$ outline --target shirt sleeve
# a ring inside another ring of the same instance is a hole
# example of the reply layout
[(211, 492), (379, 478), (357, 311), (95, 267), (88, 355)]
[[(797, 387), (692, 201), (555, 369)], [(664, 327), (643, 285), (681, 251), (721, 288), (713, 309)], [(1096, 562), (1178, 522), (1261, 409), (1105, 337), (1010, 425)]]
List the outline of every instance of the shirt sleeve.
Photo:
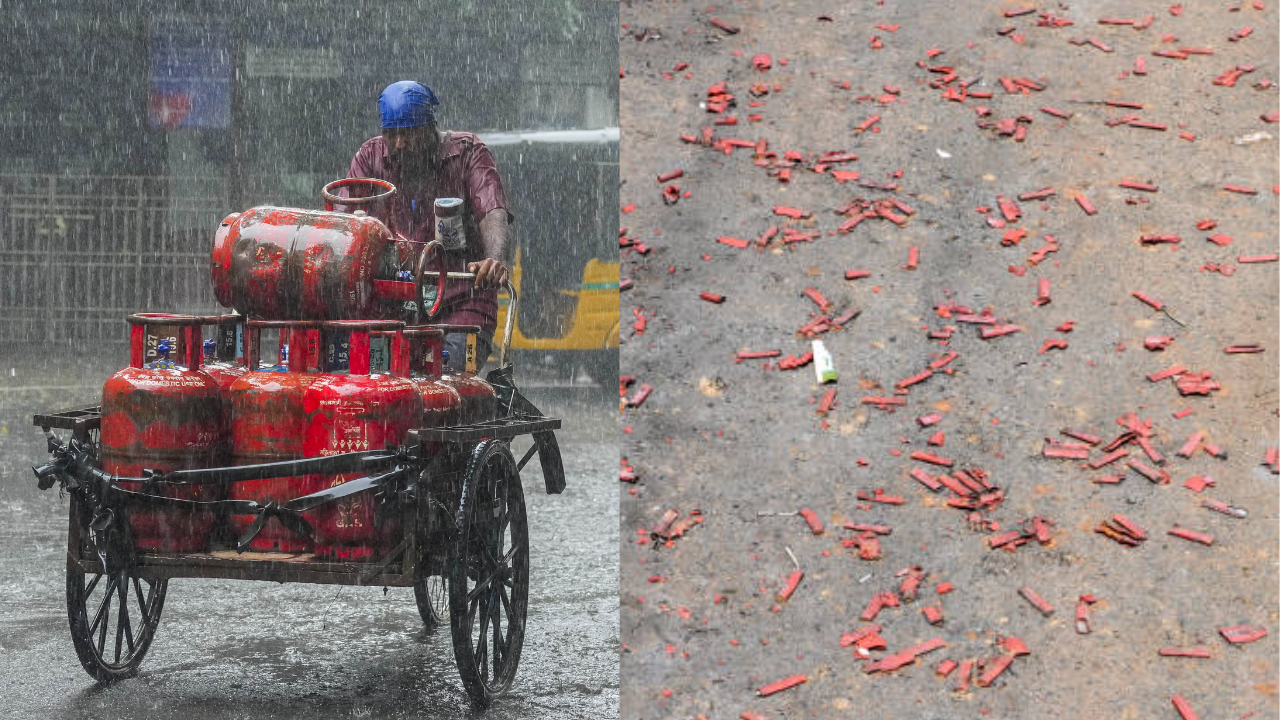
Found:
[[(352, 160), (346, 178), (369, 177), (378, 177), (372, 173), (372, 160), (376, 155), (371, 146), (371, 141), (366, 141), (359, 149)], [(346, 186), (338, 189), (336, 195), (343, 198), (354, 198), (367, 197), (371, 194), (365, 186)]]
[(483, 144), (477, 142), (467, 154), (466, 165), (466, 184), (473, 217), (479, 223), (490, 211), (500, 208), (505, 209), (511, 215), (502, 181), (499, 175), (491, 151)]
[(373, 154), (369, 150), (369, 141), (362, 145), (353, 158), (351, 162), (347, 178), (360, 177), (370, 177), (369, 160)]

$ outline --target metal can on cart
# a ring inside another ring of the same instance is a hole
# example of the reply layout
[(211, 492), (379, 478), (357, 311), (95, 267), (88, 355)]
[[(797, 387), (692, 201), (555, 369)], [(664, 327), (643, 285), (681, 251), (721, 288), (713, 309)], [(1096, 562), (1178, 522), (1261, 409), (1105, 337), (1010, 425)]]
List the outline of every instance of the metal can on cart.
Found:
[(459, 198), (437, 198), (434, 203), (436, 226), (435, 237), (445, 249), (451, 252), (463, 251), (466, 247), (466, 235), (464, 227), (464, 215), (465, 205), (463, 200)]

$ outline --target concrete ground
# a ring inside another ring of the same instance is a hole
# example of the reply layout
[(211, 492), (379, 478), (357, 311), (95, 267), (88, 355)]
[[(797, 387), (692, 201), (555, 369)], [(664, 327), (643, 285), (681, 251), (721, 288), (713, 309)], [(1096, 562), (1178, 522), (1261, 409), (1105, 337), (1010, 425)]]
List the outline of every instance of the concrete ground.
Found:
[[(1262, 461), (1277, 442), (1277, 80), (1276, 3), (1137, 3), (1100, 0), (1030, 7), (1030, 3), (852, 3), (739, 1), (707, 4), (623, 2), (621, 17), (622, 225), (625, 229), (622, 373), (635, 377), (623, 415), (622, 451), (637, 480), (622, 497), (621, 707), (624, 718), (1178, 718), (1175, 695), (1203, 718), (1277, 718), (1277, 474)], [(785, 358), (811, 349), (796, 331), (822, 312), (833, 319), (854, 309), (861, 314), (824, 335), (839, 381), (819, 387), (812, 366), (778, 371), (778, 358), (734, 361), (738, 352), (779, 350)], [(912, 477), (984, 469), (1004, 499), (972, 517)], [(918, 596), (874, 617), (885, 645), (863, 660), (843, 636), (873, 624), (859, 618), (875, 594), (899, 589), (912, 567), (923, 575)], [(1097, 469), (1043, 455), (1048, 437), (1096, 460), (1135, 412), (1162, 467), (1133, 441), (1128, 457)], [(843, 234), (837, 207), (893, 197), (909, 208), (880, 204), (902, 223), (876, 217)], [(1192, 396), (1147, 375), (1174, 366), (1210, 374), (1221, 388)], [(1117, 512), (1146, 529), (1147, 541), (1129, 549), (1093, 530)], [(993, 550), (989, 542), (1036, 516), (1049, 519), (1046, 541)], [(868, 674), (869, 663), (936, 638), (946, 645), (894, 670)], [(862, 559), (854, 545), (868, 536), (844, 524), (889, 526), (876, 560)], [(980, 661), (967, 690), (936, 672), (945, 661)], [(1218, 631), (1239, 624), (1266, 630), (1261, 641), (1230, 645)], [(976, 684), (1009, 651), (1011, 635), (1027, 646), (986, 688)], [(746, 145), (732, 151), (680, 139), (703, 131)], [(1222, 456), (1175, 454), (1198, 431)], [(1090, 634), (1076, 633), (1075, 612), (1081, 595), (1092, 595)], [(702, 106), (718, 82), (736, 103), (719, 114)], [(901, 394), (895, 387), (953, 352), (957, 357)], [(984, 312), (1019, 331), (980, 338)], [(1201, 507), (1205, 497), (1248, 510), (1240, 520)], [(1018, 593), (1027, 585), (1056, 608), (1047, 618)], [(1167, 533), (1177, 526), (1213, 535), (1209, 547)], [(761, 687), (797, 675), (804, 684), (766, 697)], [(815, 171), (819, 156), (837, 150), (859, 156)], [(1125, 464), (1134, 459), (1171, 481), (1153, 484)], [(816, 536), (795, 511), (811, 507), (826, 528)], [(1202, 648), (1208, 659), (1160, 655), (1161, 648)], [(789, 551), (805, 575), (786, 601), (779, 599), (795, 569)], [(951, 460), (950, 469), (909, 458), (920, 451)], [(753, 145), (763, 138), (775, 157), (755, 164)], [(787, 181), (777, 176), (788, 150), (799, 153)], [(1060, 434), (1062, 428), (1101, 438), (1095, 447)], [(1167, 304), (1167, 316), (1133, 297), (1135, 291)], [(1016, 202), (1020, 218), (1005, 220), (999, 197)], [(1227, 355), (1225, 347), (1253, 343), (1264, 352)], [(1154, 336), (1174, 338), (1164, 351), (1143, 349)], [(1199, 493), (1184, 485), (1196, 476), (1215, 483)], [(678, 185), (676, 204), (664, 202), (661, 186)], [(804, 289), (817, 289), (831, 306), (823, 311)], [(1143, 236), (1177, 236), (1181, 242), (1140, 243)], [(819, 412), (826, 391), (838, 391), (830, 411)], [(925, 606), (941, 610), (941, 624), (926, 622)], [(716, 241), (719, 237), (746, 239), (746, 249)], [(875, 502), (877, 488), (903, 504)], [(1036, 303), (1044, 279), (1050, 301)]]
[[(32, 412), (95, 402), (103, 380), (125, 360), (111, 347), (85, 361), (63, 347), (0, 348), (0, 633), (0, 671), (5, 677), (0, 718), (219, 718), (449, 718), (474, 716), (456, 671), (448, 629), (425, 634), (410, 588), (367, 588), (194, 579), (172, 580), (157, 635), (138, 677), (108, 688), (100, 687), (81, 669), (69, 637), (64, 582), (67, 501), (54, 490), (39, 492), (29, 468), (46, 458), (40, 431), (29, 424)], [(546, 384), (518, 369), (517, 379), (543, 410), (564, 420), (559, 436), (569, 483), (563, 495), (547, 496), (536, 461), (523, 472), (530, 527), (531, 576), (528, 630), (513, 689), (482, 716), (489, 718), (600, 718), (618, 714), (618, 492), (612, 480), (616, 418), (608, 398), (596, 386), (566, 386), (560, 377)]]

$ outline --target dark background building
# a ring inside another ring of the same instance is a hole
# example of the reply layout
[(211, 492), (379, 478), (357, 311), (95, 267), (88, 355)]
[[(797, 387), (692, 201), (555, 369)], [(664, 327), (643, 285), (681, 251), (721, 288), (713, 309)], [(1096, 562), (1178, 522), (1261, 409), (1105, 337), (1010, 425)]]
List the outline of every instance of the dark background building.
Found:
[[(406, 78), (426, 82), (441, 96), (440, 125), (479, 133), (617, 127), (617, 3), (580, 0), (416, 2), (409, 0), (331, 3), (237, 0), (230, 2), (61, 2), (43, 0), (0, 5), (0, 25), (9, 44), (0, 71), (0, 338), (23, 341), (125, 340), (121, 316), (134, 311), (216, 311), (208, 279), (208, 250), (213, 231), (227, 213), (265, 204), (318, 208), (321, 185), (345, 175), (352, 155), (362, 142), (380, 131), (375, 99), (386, 84)], [(510, 145), (494, 148), (520, 223), (521, 252), (545, 255), (568, 244), (581, 253), (609, 252), (617, 204), (617, 143), (604, 151)]]

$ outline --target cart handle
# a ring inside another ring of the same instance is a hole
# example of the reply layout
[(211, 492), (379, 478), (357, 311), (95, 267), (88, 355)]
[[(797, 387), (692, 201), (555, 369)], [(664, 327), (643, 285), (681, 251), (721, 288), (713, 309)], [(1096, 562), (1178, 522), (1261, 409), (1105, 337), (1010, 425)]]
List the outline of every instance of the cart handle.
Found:
[[(422, 249), (419, 256), (414, 278), (415, 286), (415, 299), (419, 312), (429, 319), (434, 318), (440, 311), (445, 293), (446, 279), (463, 273), (451, 273), (447, 271), (447, 258), (443, 245), (437, 240), (430, 240)], [(429, 275), (437, 278), (436, 297), (434, 303), (428, 311), (424, 298), (425, 288), (423, 279)], [(425, 265), (433, 248), (440, 248), (440, 258), (439, 267), (436, 272), (428, 272)], [(473, 279), (475, 274), (470, 274)]]
[(512, 337), (518, 302), (518, 294), (509, 276), (506, 282), (506, 288), (509, 295), (509, 301), (505, 323), (503, 341), (498, 358), (498, 368), (505, 367)]

